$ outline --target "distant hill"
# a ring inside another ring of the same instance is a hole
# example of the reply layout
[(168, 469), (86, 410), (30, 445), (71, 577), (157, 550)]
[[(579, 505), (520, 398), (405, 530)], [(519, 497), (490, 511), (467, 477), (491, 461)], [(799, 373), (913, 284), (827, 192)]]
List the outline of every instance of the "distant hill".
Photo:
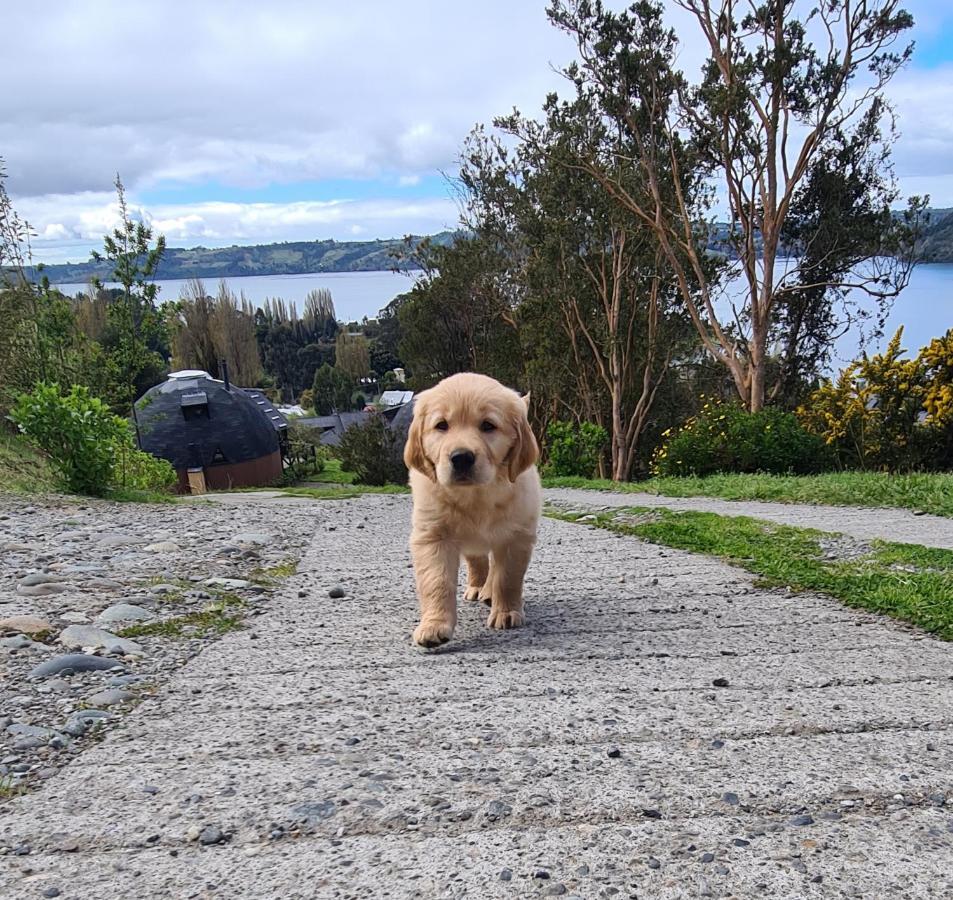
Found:
[[(202, 247), (188, 249), (168, 248), (160, 266), (159, 278), (163, 280), (198, 278), (211, 279), (259, 275), (355, 272), (414, 268), (406, 262), (398, 263), (396, 255), (406, 248), (403, 239), (341, 242), (331, 240), (281, 243), (211, 249)], [(921, 240), (921, 261), (953, 263), (953, 209), (932, 209)], [(108, 280), (109, 268), (107, 263), (84, 262), (45, 266), (44, 271), (52, 284), (87, 282), (93, 276)], [(717, 224), (709, 245), (713, 251), (725, 252), (727, 227)], [(458, 232), (445, 231), (429, 237), (431, 241), (441, 244), (451, 244)], [(419, 243), (423, 237), (411, 237), (413, 244)]]
[(920, 258), (923, 262), (949, 263), (953, 261), (953, 209), (929, 209), (930, 221), (924, 230), (921, 241)]
[[(406, 249), (404, 239), (340, 242), (331, 240), (295, 242), (221, 248), (168, 248), (162, 260), (158, 275), (161, 280), (200, 278), (204, 279), (291, 274), (355, 272), (414, 268), (405, 262), (398, 264), (397, 253)], [(111, 272), (108, 263), (89, 262), (46, 265), (43, 271), (53, 284), (86, 282), (93, 276), (107, 281)], [(429, 237), (431, 241), (443, 244), (451, 243), (455, 233), (447, 231)], [(411, 241), (416, 245), (424, 238), (412, 236)]]

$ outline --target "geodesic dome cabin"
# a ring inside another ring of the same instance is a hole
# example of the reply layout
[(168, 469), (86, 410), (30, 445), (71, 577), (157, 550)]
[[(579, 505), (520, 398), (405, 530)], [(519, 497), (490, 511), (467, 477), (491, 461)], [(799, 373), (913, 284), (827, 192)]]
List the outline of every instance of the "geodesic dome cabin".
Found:
[(282, 477), (282, 443), (288, 423), (260, 391), (242, 388), (214, 379), (205, 371), (186, 370), (170, 374), (168, 380), (150, 389), (135, 403), (142, 449), (171, 463), (177, 472), (179, 491), (190, 491), (189, 472), (203, 472), (205, 488), (216, 490), (276, 484)]

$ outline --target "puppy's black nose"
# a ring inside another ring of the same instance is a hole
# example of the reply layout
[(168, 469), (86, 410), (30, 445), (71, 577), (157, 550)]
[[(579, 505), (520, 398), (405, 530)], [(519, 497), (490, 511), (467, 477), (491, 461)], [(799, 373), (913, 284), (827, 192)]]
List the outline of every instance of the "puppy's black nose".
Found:
[(455, 473), (460, 474), (468, 472), (472, 467), (475, 461), (475, 456), (473, 452), (466, 450), (458, 450), (451, 453), (449, 458)]

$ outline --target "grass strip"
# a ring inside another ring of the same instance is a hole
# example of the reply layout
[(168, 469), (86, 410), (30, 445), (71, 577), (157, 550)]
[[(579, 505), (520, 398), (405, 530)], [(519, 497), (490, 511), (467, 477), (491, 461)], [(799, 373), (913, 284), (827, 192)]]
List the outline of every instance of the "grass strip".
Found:
[(840, 535), (748, 518), (693, 511), (675, 511), (634, 507), (598, 513), (547, 511), (551, 517), (588, 524), (662, 545), (713, 556), (758, 575), (763, 586), (825, 593), (852, 607), (874, 611), (914, 625), (945, 640), (953, 640), (953, 551), (883, 541), (855, 542)]
[(657, 478), (642, 482), (615, 482), (603, 479), (587, 479), (572, 477), (546, 478), (543, 484), (548, 487), (578, 488), (626, 493), (644, 493), (674, 497), (707, 497), (740, 501), (766, 501), (841, 506), (855, 506), (908, 509), (953, 518), (953, 474), (937, 473), (920, 473), (900, 475), (869, 472), (843, 472), (808, 476), (783, 476), (763, 474), (726, 474), (701, 477), (675, 477)]

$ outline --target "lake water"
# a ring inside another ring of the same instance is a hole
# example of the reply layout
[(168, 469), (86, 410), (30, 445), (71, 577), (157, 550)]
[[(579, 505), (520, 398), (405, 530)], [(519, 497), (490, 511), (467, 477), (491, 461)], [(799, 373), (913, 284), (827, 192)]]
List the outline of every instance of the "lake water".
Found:
[[(329, 273), (235, 277), (224, 279), (234, 294), (242, 294), (255, 305), (261, 304), (266, 298), (279, 298), (295, 303), (299, 313), (303, 310), (305, 297), (312, 290), (324, 288), (331, 292), (338, 321), (360, 321), (365, 317), (373, 318), (398, 295), (410, 290), (419, 273), (396, 273), (389, 271), (367, 272)], [(160, 300), (177, 299), (188, 284), (187, 280), (157, 280)], [(71, 294), (88, 290), (84, 284), (62, 284), (55, 286), (64, 293)], [(217, 290), (220, 279), (204, 279), (207, 293), (214, 294)]]
[[(296, 304), (301, 311), (305, 296), (313, 289), (325, 288), (331, 291), (338, 319), (344, 321), (359, 321), (365, 317), (372, 318), (396, 296), (412, 288), (417, 273), (369, 272), (239, 277), (226, 279), (233, 293), (243, 293), (252, 303), (260, 303), (266, 298), (280, 297)], [(867, 348), (881, 349), (900, 324), (905, 326), (903, 346), (914, 353), (953, 326), (953, 264), (917, 265), (907, 287), (896, 300), (886, 326), (884, 339)], [(850, 333), (838, 340), (835, 350), (835, 364), (841, 366), (858, 354), (858, 334)], [(180, 280), (159, 281), (161, 299), (176, 299), (187, 282)], [(66, 294), (86, 290), (84, 285), (58, 285)], [(215, 292), (218, 281), (206, 280), (207, 291)]]

